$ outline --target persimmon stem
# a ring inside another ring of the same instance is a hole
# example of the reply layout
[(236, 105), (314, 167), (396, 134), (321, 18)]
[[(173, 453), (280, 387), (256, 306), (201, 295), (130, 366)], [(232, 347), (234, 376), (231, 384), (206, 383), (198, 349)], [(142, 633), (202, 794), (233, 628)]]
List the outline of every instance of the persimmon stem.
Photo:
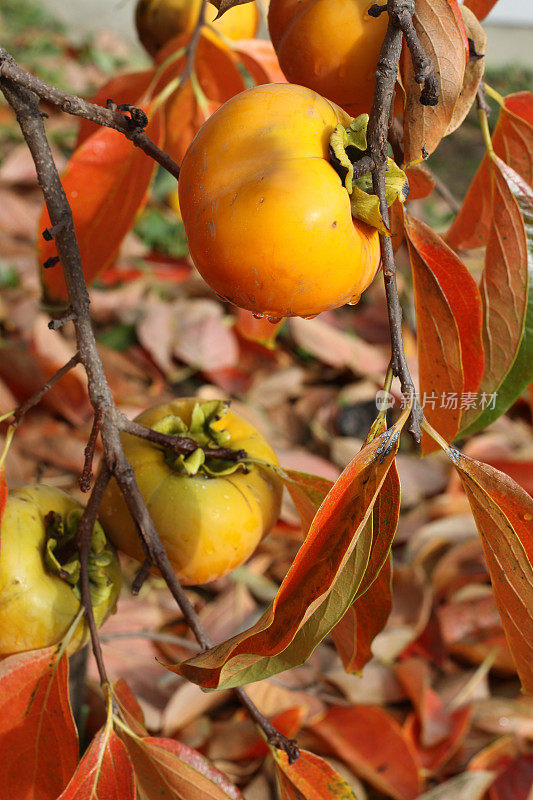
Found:
[[(178, 455), (189, 455), (199, 448), (202, 449), (198, 443), (190, 437), (164, 434), (147, 427), (133, 420), (129, 420), (125, 416), (122, 421), (121, 428), (123, 431), (160, 446), (165, 449), (170, 450)], [(219, 447), (211, 447), (203, 449), (207, 457), (236, 462), (247, 459), (247, 454), (245, 450), (234, 450), (229, 448)]]

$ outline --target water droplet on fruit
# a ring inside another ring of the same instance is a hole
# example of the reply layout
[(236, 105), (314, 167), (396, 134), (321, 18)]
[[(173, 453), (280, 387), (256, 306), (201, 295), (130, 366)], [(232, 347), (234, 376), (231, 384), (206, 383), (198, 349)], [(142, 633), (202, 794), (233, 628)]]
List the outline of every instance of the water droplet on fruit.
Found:
[(268, 315), (266, 318), (268, 322), (272, 324), (276, 324), (280, 322), (282, 318), (283, 317)]
[(264, 318), (265, 315), (262, 313), (253, 313), (253, 316), (254, 318), (259, 320)]
[(357, 305), (360, 299), (361, 295), (359, 294), (354, 294), (350, 299), (347, 304), (352, 306)]

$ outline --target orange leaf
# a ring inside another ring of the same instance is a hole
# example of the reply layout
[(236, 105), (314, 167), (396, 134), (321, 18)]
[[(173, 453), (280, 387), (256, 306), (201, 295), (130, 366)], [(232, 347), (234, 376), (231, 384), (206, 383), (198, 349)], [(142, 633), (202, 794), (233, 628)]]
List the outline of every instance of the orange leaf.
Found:
[[(114, 260), (123, 239), (132, 226), (136, 215), (146, 201), (148, 188), (155, 169), (155, 163), (121, 133), (108, 128), (102, 128), (87, 139), (73, 154), (62, 177), (63, 187), (72, 210), (75, 231), (77, 237), (85, 280), (89, 284)], [(47, 301), (67, 301), (67, 291), (61, 265), (42, 270), (43, 287)], [(57, 254), (54, 241), (46, 242), (41, 237), (37, 255), (41, 263)], [(156, 111), (146, 129), (147, 134), (157, 143), (161, 143), (160, 113)], [(48, 212), (44, 206), (39, 223), (40, 233), (51, 225)]]
[(136, 791), (132, 765), (124, 745), (112, 729), (102, 728), (96, 735), (84, 755), (67, 787), (57, 800), (96, 800), (100, 798), (104, 800), (136, 800)]
[[(155, 73), (154, 69), (131, 73), (127, 73), (114, 77), (101, 87), (91, 100), (92, 103), (106, 107), (107, 100), (112, 100), (116, 105), (127, 104), (137, 106), (142, 103), (145, 94)], [(99, 125), (88, 120), (81, 119), (76, 145), (76, 150), (91, 135), (100, 129)]]
[(451, 719), (438, 695), (430, 686), (430, 674), (428, 662), (415, 657), (403, 660), (396, 665), (395, 672), (397, 678), (414, 706), (419, 723), (419, 736), (421, 744), (425, 747), (432, 747), (446, 739), (450, 735), (451, 725)]
[[(533, 185), (533, 92), (521, 92), (505, 97), (493, 135), (493, 146), (496, 154), (529, 184)], [(446, 237), (449, 244), (455, 249), (470, 249), (487, 245), (493, 217), (498, 215), (497, 198), (493, 197), (493, 180), (489, 155), (485, 156), (476, 174), (464, 200), (463, 204)]]
[(78, 741), (69, 702), (68, 685), (68, 660), (65, 654), (58, 660), (56, 647), (10, 656), (0, 663), (0, 800), (34, 800), (38, 796), (40, 800), (55, 800), (67, 784), (75, 769), (78, 761)]
[(144, 714), (130, 686), (124, 679), (121, 678), (112, 684), (112, 693), (120, 708), (124, 720), (132, 731), (140, 736), (146, 735)]
[(484, 19), (489, 13), (496, 4), (497, 0), (464, 0), (465, 6), (472, 10), (477, 17), (480, 21)]
[[(208, 29), (204, 28), (199, 40), (194, 63), (195, 74), (200, 88), (207, 101), (207, 107), (203, 106), (199, 100), (199, 96), (188, 78), (183, 82), (165, 103), (165, 150), (175, 160), (180, 163), (192, 139), (207, 117), (221, 105), (229, 99), (246, 88), (235, 53)], [(162, 91), (171, 81), (181, 75), (185, 67), (186, 55), (173, 61), (163, 71), (156, 88), (156, 93)], [(161, 65), (189, 42), (191, 36), (187, 34), (169, 41), (157, 54), (156, 62)]]
[(457, 710), (450, 715), (450, 730), (446, 738), (432, 746), (424, 746), (421, 741), (422, 737), (420, 720), (414, 715), (410, 715), (405, 722), (403, 730), (406, 737), (412, 744), (417, 753), (422, 767), (430, 773), (436, 773), (455, 755), (463, 743), (469, 731), (472, 713), (468, 706)]
[(507, 96), (504, 100), (505, 104), (500, 113), (493, 137), (493, 146), (497, 155), (523, 178), (529, 185), (533, 185), (533, 92), (524, 91)]
[(436, 106), (421, 106), (420, 101), (420, 86), (416, 81), (410, 53), (404, 49), (402, 57), (402, 82), (406, 95), (404, 115), (404, 158), (407, 165), (419, 162), (433, 152), (449, 127), (462, 88), (466, 64), (466, 59), (464, 26), (455, 0), (419, 0), (416, 5), (414, 24), (425, 52), (434, 63), (439, 87), (439, 100)]
[(280, 67), (274, 47), (270, 41), (261, 39), (248, 39), (235, 42), (235, 48), (238, 59), (249, 73), (256, 85), (271, 83), (286, 83), (287, 81)]
[(391, 563), (390, 550), (399, 519), (400, 499), (400, 486), (396, 465), (393, 464), (386, 477), (373, 509), (373, 539), (369, 562), (355, 600), (342, 619), (331, 632), (332, 638), (342, 660), (345, 670), (349, 672), (360, 672), (372, 656), (371, 644), (376, 635), (384, 628), (392, 607), (391, 580), (392, 567)]
[(342, 617), (354, 599), (365, 572), (371, 547), (372, 529), (367, 522), (376, 498), (397, 451), (399, 435), (408, 413), (407, 409), (393, 428), (381, 434), (365, 445), (346, 468), (330, 491), (315, 516), (306, 539), (300, 549), (271, 606), (250, 629), (178, 665), (167, 668), (206, 688), (226, 688), (266, 677), (303, 662), (322, 639)]
[(300, 756), (291, 766), (285, 752), (273, 749), (272, 753), (281, 790), (281, 800), (356, 800), (354, 793), (346, 782), (328, 763), (318, 756), (305, 750), (300, 750)]
[(470, 503), (482, 542), (498, 609), (507, 639), (525, 693), (533, 693), (533, 499), (505, 474), (460, 453), (453, 453), (451, 457), (458, 472)]
[(224, 774), (212, 766), (201, 754), (189, 747), (173, 739), (149, 737), (136, 739), (121, 731), (121, 736), (126, 746), (129, 755), (134, 765), (136, 781), (144, 800), (174, 800), (178, 797), (185, 797), (189, 800), (243, 800), (241, 793), (227, 778)]
[(271, 349), (275, 347), (275, 342), (276, 336), (284, 322), (281, 320), (276, 323), (272, 323), (266, 318), (256, 318), (251, 312), (237, 307), (235, 315), (235, 327), (239, 334), (245, 338)]
[(299, 513), (304, 533), (307, 533), (319, 508), (327, 495), (333, 486), (333, 482), (326, 478), (301, 472), (294, 470), (284, 469), (284, 482)]
[(409, 193), (408, 200), (413, 200), (422, 199), (428, 196), (432, 192), (435, 187), (435, 179), (424, 165), (418, 164), (407, 168), (406, 173), (409, 185)]
[(419, 794), (421, 787), (418, 762), (415, 754), (397, 722), (380, 707), (359, 705), (350, 707), (331, 707), (323, 719), (310, 725), (310, 730), (326, 743), (336, 756), (341, 759), (359, 776), (368, 782), (379, 791), (396, 800), (414, 800)]
[[(453, 441), (459, 429), (461, 417), (461, 396), (463, 392), (475, 392), (481, 383), (484, 368), (481, 295), (473, 278), (459, 257), (424, 223), (406, 214), (406, 233), (412, 266), (417, 320), (420, 394), (428, 420), (448, 442)], [(437, 445), (424, 434), (423, 451), (427, 453), (437, 449)]]

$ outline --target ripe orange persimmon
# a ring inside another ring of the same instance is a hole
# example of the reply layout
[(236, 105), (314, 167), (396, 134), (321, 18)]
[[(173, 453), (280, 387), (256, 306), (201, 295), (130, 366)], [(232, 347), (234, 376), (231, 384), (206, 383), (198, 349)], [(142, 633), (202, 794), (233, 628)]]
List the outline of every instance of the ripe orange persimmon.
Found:
[(379, 240), (375, 229), (351, 216), (350, 196), (329, 160), (329, 138), (339, 124), (348, 127), (352, 121), (340, 108), (307, 88), (286, 84), (269, 84), (246, 90), (228, 101), (206, 121), (191, 144), (183, 160), (179, 181), (179, 201), (192, 259), (205, 280), (220, 296), (254, 313), (276, 319), (287, 316), (313, 316), (349, 302), (356, 302), (375, 276), (380, 261)]
[[(186, 584), (200, 584), (212, 581), (239, 566), (252, 554), (261, 539), (274, 525), (279, 515), (282, 487), (281, 479), (268, 466), (202, 457), (200, 448), (187, 458), (140, 438), (124, 433), (121, 437), (126, 456), (134, 468), (137, 482), (170, 561), (180, 581)], [(265, 439), (252, 425), (228, 408), (228, 404), (220, 401), (200, 402), (195, 398), (183, 398), (151, 408), (137, 417), (138, 423), (167, 434), (190, 436), (204, 448), (221, 447), (245, 451), (249, 457), (277, 465), (276, 456)], [(110, 539), (120, 550), (141, 562), (145, 558), (136, 526), (113, 479), (104, 496), (99, 513)]]
[[(139, 0), (136, 9), (136, 25), (140, 41), (151, 56), (155, 56), (159, 49), (171, 39), (179, 35), (192, 33), (198, 19), (202, 0)], [(259, 13), (255, 1), (229, 9), (218, 21), (214, 22), (217, 12), (216, 6), (208, 3), (206, 9), (206, 22), (211, 23), (225, 36), (233, 40), (254, 38), (259, 24)]]
[(375, 84), (375, 73), (379, 54), (388, 22), (388, 16), (385, 12), (378, 18), (371, 17), (367, 12), (375, 0), (271, 0), (268, 15), (269, 32), (281, 67), (288, 81), (311, 88), (339, 105), (352, 116), (370, 112)]

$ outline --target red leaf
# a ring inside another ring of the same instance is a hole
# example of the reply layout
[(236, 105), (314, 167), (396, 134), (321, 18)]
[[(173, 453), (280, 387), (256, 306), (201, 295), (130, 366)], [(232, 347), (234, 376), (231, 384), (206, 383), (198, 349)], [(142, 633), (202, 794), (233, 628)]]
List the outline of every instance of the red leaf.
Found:
[[(461, 397), (464, 392), (474, 393), (479, 388), (484, 372), (485, 363), (482, 339), (482, 310), (481, 295), (473, 278), (463, 263), (438, 235), (422, 222), (406, 214), (406, 232), (412, 266), (418, 329), (418, 339), (420, 394), (425, 403), (424, 410), (429, 421), (447, 441), (453, 441), (459, 429), (461, 417)], [(425, 453), (431, 452), (438, 447), (423, 435), (423, 449)]]
[[(121, 133), (108, 128), (102, 128), (87, 139), (73, 154), (62, 177), (63, 186), (72, 210), (75, 230), (77, 237), (85, 280), (89, 284), (114, 260), (123, 239), (132, 226), (136, 215), (145, 202), (149, 185), (155, 169), (155, 163)], [(50, 301), (65, 301), (68, 296), (61, 266), (57, 264), (51, 268), (42, 270), (42, 279), (46, 298)], [(161, 120), (159, 112), (155, 112), (145, 131), (156, 144), (161, 144)], [(54, 241), (46, 242), (39, 236), (38, 259), (42, 263), (57, 254)], [(44, 206), (39, 223), (39, 233), (50, 226), (49, 214)]]
[[(529, 92), (521, 92), (507, 96), (504, 100), (504, 105), (501, 109), (493, 136), (493, 146), (497, 155), (529, 184), (533, 185), (533, 94)], [(493, 196), (493, 182), (491, 165), (489, 156), (485, 156), (476, 174), (464, 200), (463, 204), (446, 237), (449, 244), (455, 249), (470, 249), (486, 245), (488, 241), (493, 219), (498, 213), (498, 207)]]
[(347, 672), (360, 672), (372, 656), (371, 644), (376, 635), (383, 629), (390, 614), (392, 606), (391, 581), (391, 559), (389, 554), (398, 523), (400, 504), (400, 485), (395, 463), (388, 472), (373, 509), (373, 540), (368, 565), (356, 598), (342, 619), (330, 633)]
[(409, 184), (409, 201), (413, 200), (422, 199), (430, 195), (435, 187), (435, 180), (427, 168), (420, 164), (405, 169)]
[(475, 392), (479, 386), (484, 372), (484, 359), (482, 339), (482, 305), (480, 292), (473, 278), (463, 263), (438, 235), (433, 232), (429, 226), (413, 217), (407, 216), (407, 234), (410, 245), (424, 261), (424, 266), (432, 272), (452, 312), (457, 328), (461, 350), (461, 361), (464, 391)]
[(363, 705), (348, 707), (331, 707), (323, 719), (310, 725), (310, 730), (326, 743), (356, 774), (368, 782), (379, 791), (396, 800), (414, 800), (420, 792), (421, 784), (417, 759), (397, 722), (381, 708)]
[(469, 731), (472, 713), (468, 706), (457, 710), (450, 715), (450, 730), (447, 737), (432, 746), (426, 746), (422, 745), (421, 725), (419, 719), (414, 715), (409, 716), (404, 725), (404, 733), (416, 751), (422, 767), (430, 773), (436, 773), (453, 757), (461, 746)]
[(480, 21), (484, 19), (489, 13), (496, 4), (497, 0), (464, 0), (465, 5), (472, 10), (477, 17)]
[(137, 784), (144, 800), (174, 800), (178, 797), (185, 797), (189, 800), (243, 800), (241, 793), (227, 778), (223, 773), (216, 769), (198, 752), (176, 740), (152, 737), (134, 738), (125, 733), (120, 733), (134, 766)]
[(506, 411), (528, 385), (533, 375), (533, 259), (531, 249), (533, 245), (533, 192), (521, 177), (495, 155), (492, 160), (494, 216), (490, 230), (481, 285), (484, 308), (483, 343), (485, 354), (485, 370), (479, 389), (481, 397), (491, 397), (491, 402), (482, 407), (474, 406), (465, 414), (462, 423), (462, 430), (471, 433), (484, 427)]
[(291, 766), (285, 752), (277, 750), (271, 750), (274, 760), (281, 791), (281, 800), (356, 800), (354, 793), (346, 782), (328, 763), (318, 756), (305, 750), (300, 750), (300, 756)]
[[(474, 280), (461, 260), (428, 226), (406, 214), (406, 231), (413, 273), (417, 321), (420, 394), (428, 420), (448, 442), (453, 441), (459, 429), (461, 417), (461, 396), (464, 391), (475, 392), (481, 382), (484, 365), (481, 335), (482, 317), (481, 296)], [(432, 452), (438, 446), (423, 435), (424, 452)]]
[[(127, 104), (137, 106), (143, 104), (144, 96), (155, 73), (153, 69), (140, 72), (122, 74), (114, 77), (101, 87), (91, 100), (92, 103), (105, 107), (108, 99), (113, 101), (116, 105)], [(76, 150), (89, 136), (101, 129), (99, 125), (88, 120), (82, 119), (80, 125), (76, 142)]]
[(504, 100), (505, 104), (500, 113), (493, 137), (493, 146), (497, 155), (523, 178), (529, 185), (533, 185), (533, 92), (524, 91), (507, 96)]
[(408, 413), (407, 409), (394, 428), (381, 434), (365, 445), (343, 472), (318, 510), (307, 536), (273, 602), (257, 623), (246, 631), (176, 666), (167, 666), (173, 671), (206, 688), (225, 688), (266, 677), (303, 662), (321, 640), (342, 617), (352, 602), (363, 578), (371, 546), (371, 526), (367, 522), (376, 498), (397, 451), (399, 434)]
[(121, 740), (115, 734), (112, 729), (102, 728), (95, 736), (67, 787), (57, 800), (117, 800), (136, 800), (136, 791), (132, 765), (125, 747)]
[(125, 721), (133, 732), (141, 736), (146, 734), (144, 714), (130, 686), (124, 679), (121, 678), (112, 684), (112, 693), (119, 706)]
[(507, 769), (499, 776), (489, 790), (489, 796), (490, 800), (528, 800), (531, 796), (530, 792), (533, 785), (533, 754), (525, 754), (520, 757), (511, 763)]
[(78, 741), (69, 703), (68, 686), (68, 660), (65, 654), (58, 661), (56, 648), (49, 648), (25, 653), (6, 658), (0, 665), (0, 798), (6, 800), (56, 800), (75, 770), (78, 760)]
[(455, 453), (453, 459), (469, 501), (481, 538), (499, 612), (510, 649), (525, 693), (533, 693), (533, 536), (533, 500), (506, 475), (462, 454)]
[(410, 658), (397, 663), (395, 670), (396, 676), (413, 704), (419, 724), (419, 737), (421, 745), (425, 747), (433, 747), (447, 738), (451, 730), (451, 719), (444, 706), (439, 696), (430, 686), (430, 673), (428, 663), (419, 658)]

